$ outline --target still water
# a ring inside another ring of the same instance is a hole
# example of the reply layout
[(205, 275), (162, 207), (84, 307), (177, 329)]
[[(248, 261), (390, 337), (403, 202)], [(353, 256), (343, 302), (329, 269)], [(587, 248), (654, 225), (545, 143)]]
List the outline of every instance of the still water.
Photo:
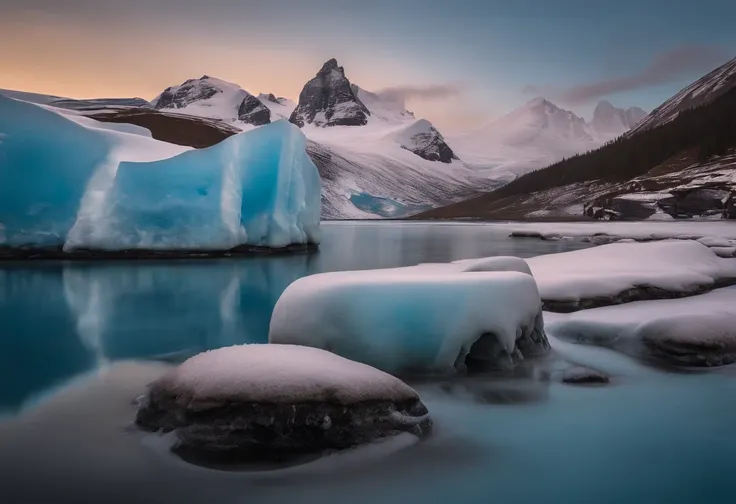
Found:
[(0, 503), (101, 503), (402, 502), (441, 502), (680, 503), (735, 502), (732, 474), (736, 464), (736, 376), (730, 371), (687, 375), (662, 373), (600, 349), (571, 350), (578, 361), (606, 362), (614, 376), (612, 385), (602, 388), (576, 388), (534, 378), (534, 374), (507, 381), (461, 379), (415, 384), (436, 420), (437, 432), (430, 440), (386, 456), (391, 444), (323, 461), (323, 465), (267, 474), (224, 473), (189, 466), (166, 454), (158, 440), (129, 429), (136, 410), (132, 402), (167, 366), (207, 349), (247, 342), (266, 342), (271, 309), (286, 286), (301, 276), (327, 271), (389, 267), (494, 255), (532, 256), (583, 247), (582, 242), (509, 239), (507, 227), (489, 225), (402, 223), (331, 223), (324, 226), (324, 240), (318, 254), (208, 261), (0, 264)]

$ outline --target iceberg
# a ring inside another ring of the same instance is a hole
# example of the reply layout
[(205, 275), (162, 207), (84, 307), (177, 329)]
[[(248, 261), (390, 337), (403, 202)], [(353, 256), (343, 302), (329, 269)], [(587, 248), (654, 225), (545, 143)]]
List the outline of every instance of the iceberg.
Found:
[(450, 264), (427, 264), (406, 268), (326, 273), (301, 278), (288, 287), (276, 303), (270, 323), (269, 342), (317, 347), (389, 372), (441, 373), (501, 366), (547, 350), (548, 344), (543, 328), (540, 299), (534, 277), (518, 269), (527, 269), (520, 259), (500, 258), (496, 260), (473, 261)]
[(318, 171), (305, 152), (305, 136), (287, 121), (279, 121), (254, 131), (238, 134), (210, 148), (197, 150), (176, 146), (137, 134), (98, 127), (76, 121), (48, 108), (0, 96), (0, 245), (11, 247), (62, 247), (68, 252), (89, 249), (113, 251), (137, 249), (178, 250), (227, 250), (241, 246), (283, 247), (294, 244), (319, 244), (319, 225), (321, 184)]

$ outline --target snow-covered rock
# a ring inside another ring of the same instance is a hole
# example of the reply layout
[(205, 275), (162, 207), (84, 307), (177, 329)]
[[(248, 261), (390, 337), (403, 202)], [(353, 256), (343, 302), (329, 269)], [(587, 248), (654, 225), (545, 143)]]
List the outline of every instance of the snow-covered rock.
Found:
[[(476, 271), (473, 263), (429, 264), (405, 268), (320, 274), (299, 279), (288, 287), (279, 299), (273, 311), (269, 334), (269, 342), (299, 344), (327, 349), (345, 357), (360, 361), (391, 372), (444, 372), (467, 369), (472, 371), (509, 366), (523, 359), (546, 351), (548, 347), (540, 312), (541, 303), (535, 281), (529, 274), (516, 271)], [(520, 268), (506, 261), (494, 266), (499, 270)], [(485, 264), (488, 270), (495, 269), (491, 264)]]
[(299, 96), (299, 102), (289, 121), (302, 128), (305, 124), (313, 124), (317, 126), (358, 126), (365, 125), (370, 113), (364, 104), (355, 96), (350, 81), (346, 78), (344, 70), (334, 58), (325, 63), (316, 76), (305, 85)]
[(731, 286), (696, 296), (681, 299), (645, 301), (581, 311), (565, 315), (556, 314), (545, 317), (547, 330), (552, 335), (563, 340), (609, 347), (638, 357), (653, 358), (672, 364), (694, 366), (711, 366), (727, 364), (736, 361), (736, 315), (733, 310), (736, 305), (736, 287)]
[(180, 85), (169, 87), (150, 103), (156, 110), (164, 110), (196, 116), (217, 119), (230, 122), (237, 120), (246, 125), (260, 126), (271, 122), (271, 110), (257, 98), (237, 85), (226, 81), (205, 75), (199, 79), (189, 79)]
[(155, 140), (145, 136), (96, 127), (86, 117), (81, 123), (41, 106), (0, 96), (0, 230), (0, 245), (17, 249), (21, 247), (64, 247), (69, 251), (93, 248), (112, 250), (144, 248), (218, 250), (243, 245), (283, 246), (293, 243), (318, 243), (320, 182), (317, 170), (305, 154), (305, 139), (299, 130), (284, 120), (253, 132), (236, 135), (208, 149), (193, 150)]
[(147, 397), (137, 415), (136, 424), (146, 430), (176, 431), (176, 450), (194, 458), (225, 456), (230, 460), (278, 459), (308, 453), (347, 448), (382, 438), (407, 432), (420, 437), (427, 435), (432, 427), (428, 412), (415, 391), (398, 379), (381, 371), (322, 350), (302, 346), (264, 344), (228, 347), (210, 351), (192, 357), (151, 384)]
[(271, 111), (271, 116), (272, 120), (282, 119), (286, 119), (288, 120), (296, 107), (296, 103), (293, 101), (283, 97), (277, 97), (271, 93), (266, 94), (262, 93), (258, 95), (258, 99)]
[(736, 282), (736, 261), (719, 257), (703, 244), (688, 240), (643, 243), (615, 243), (577, 251), (540, 256), (527, 260), (539, 287), (539, 291), (546, 310), (557, 311), (569, 311), (647, 299), (673, 298), (696, 294), (709, 290), (723, 283)]
[(421, 119), (412, 123), (398, 132), (393, 134), (394, 138), (404, 149), (408, 150), (429, 161), (440, 161), (444, 163), (449, 163), (457, 157), (436, 128), (428, 121)]

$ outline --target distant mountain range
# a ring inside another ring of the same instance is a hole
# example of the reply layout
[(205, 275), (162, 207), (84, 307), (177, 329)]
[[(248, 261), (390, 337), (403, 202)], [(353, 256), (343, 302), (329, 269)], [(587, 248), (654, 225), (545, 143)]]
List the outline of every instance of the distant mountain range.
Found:
[[(602, 147), (586, 154), (578, 155), (522, 176), (494, 192), (420, 214), (417, 218), (545, 219), (588, 218), (616, 220), (664, 219), (683, 218), (736, 219), (736, 59), (728, 62), (679, 92), (641, 120), (628, 132)], [(599, 105), (591, 125), (598, 133), (612, 123), (611, 117), (627, 126), (635, 122), (641, 111), (635, 110), (610, 112), (613, 107)], [(581, 121), (570, 120), (576, 127), (562, 130), (578, 137), (585, 135)]]
[(496, 119), (469, 133), (447, 138), (428, 120), (415, 117), (395, 94), (370, 92), (349, 80), (343, 67), (332, 58), (304, 85), (297, 102), (268, 93), (255, 95), (235, 84), (206, 75), (167, 88), (150, 102), (138, 98), (77, 100), (15, 92), (0, 91), (52, 107), (84, 114), (103, 121), (128, 122), (148, 128), (160, 140), (202, 148), (237, 132), (250, 130), (277, 120), (288, 120), (301, 128), (308, 139), (308, 152), (320, 170), (323, 182), (323, 218), (372, 218), (401, 217), (471, 197), (496, 188), (528, 172), (569, 156), (596, 148), (624, 133), (646, 115), (640, 108), (620, 109), (605, 101), (599, 104), (590, 123), (542, 98), (535, 99), (507, 115)]

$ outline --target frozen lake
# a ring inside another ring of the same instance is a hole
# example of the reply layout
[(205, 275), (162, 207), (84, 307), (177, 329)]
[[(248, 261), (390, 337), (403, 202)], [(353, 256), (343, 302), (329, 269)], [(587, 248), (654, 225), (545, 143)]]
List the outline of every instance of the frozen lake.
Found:
[(507, 238), (511, 229), (531, 229), (564, 234), (620, 233), (636, 235), (665, 232), (736, 237), (736, 225), (720, 223), (584, 224), (457, 224), (451, 223), (326, 223), (321, 251), (311, 255), (208, 261), (0, 264), (0, 271), (0, 499), (3, 504), (63, 503), (356, 502), (436, 502), (685, 503), (734, 502), (731, 474), (736, 452), (736, 370), (733, 366), (709, 373), (675, 374), (656, 370), (614, 353), (590, 347), (572, 350), (582, 362), (607, 362), (615, 371), (612, 384), (602, 388), (578, 388), (547, 381), (532, 367), (514, 379), (460, 379), (415, 383), (438, 426), (432, 439), (387, 456), (392, 444), (293, 470), (264, 474), (226, 473), (189, 466), (168, 455), (150, 438), (128, 429), (136, 411), (131, 401), (165, 368), (163, 362), (178, 362), (203, 350), (240, 343), (266, 341), (270, 311), (284, 287), (301, 276), (327, 271), (400, 266), (495, 255), (533, 256), (589, 246), (576, 240), (549, 241)]

